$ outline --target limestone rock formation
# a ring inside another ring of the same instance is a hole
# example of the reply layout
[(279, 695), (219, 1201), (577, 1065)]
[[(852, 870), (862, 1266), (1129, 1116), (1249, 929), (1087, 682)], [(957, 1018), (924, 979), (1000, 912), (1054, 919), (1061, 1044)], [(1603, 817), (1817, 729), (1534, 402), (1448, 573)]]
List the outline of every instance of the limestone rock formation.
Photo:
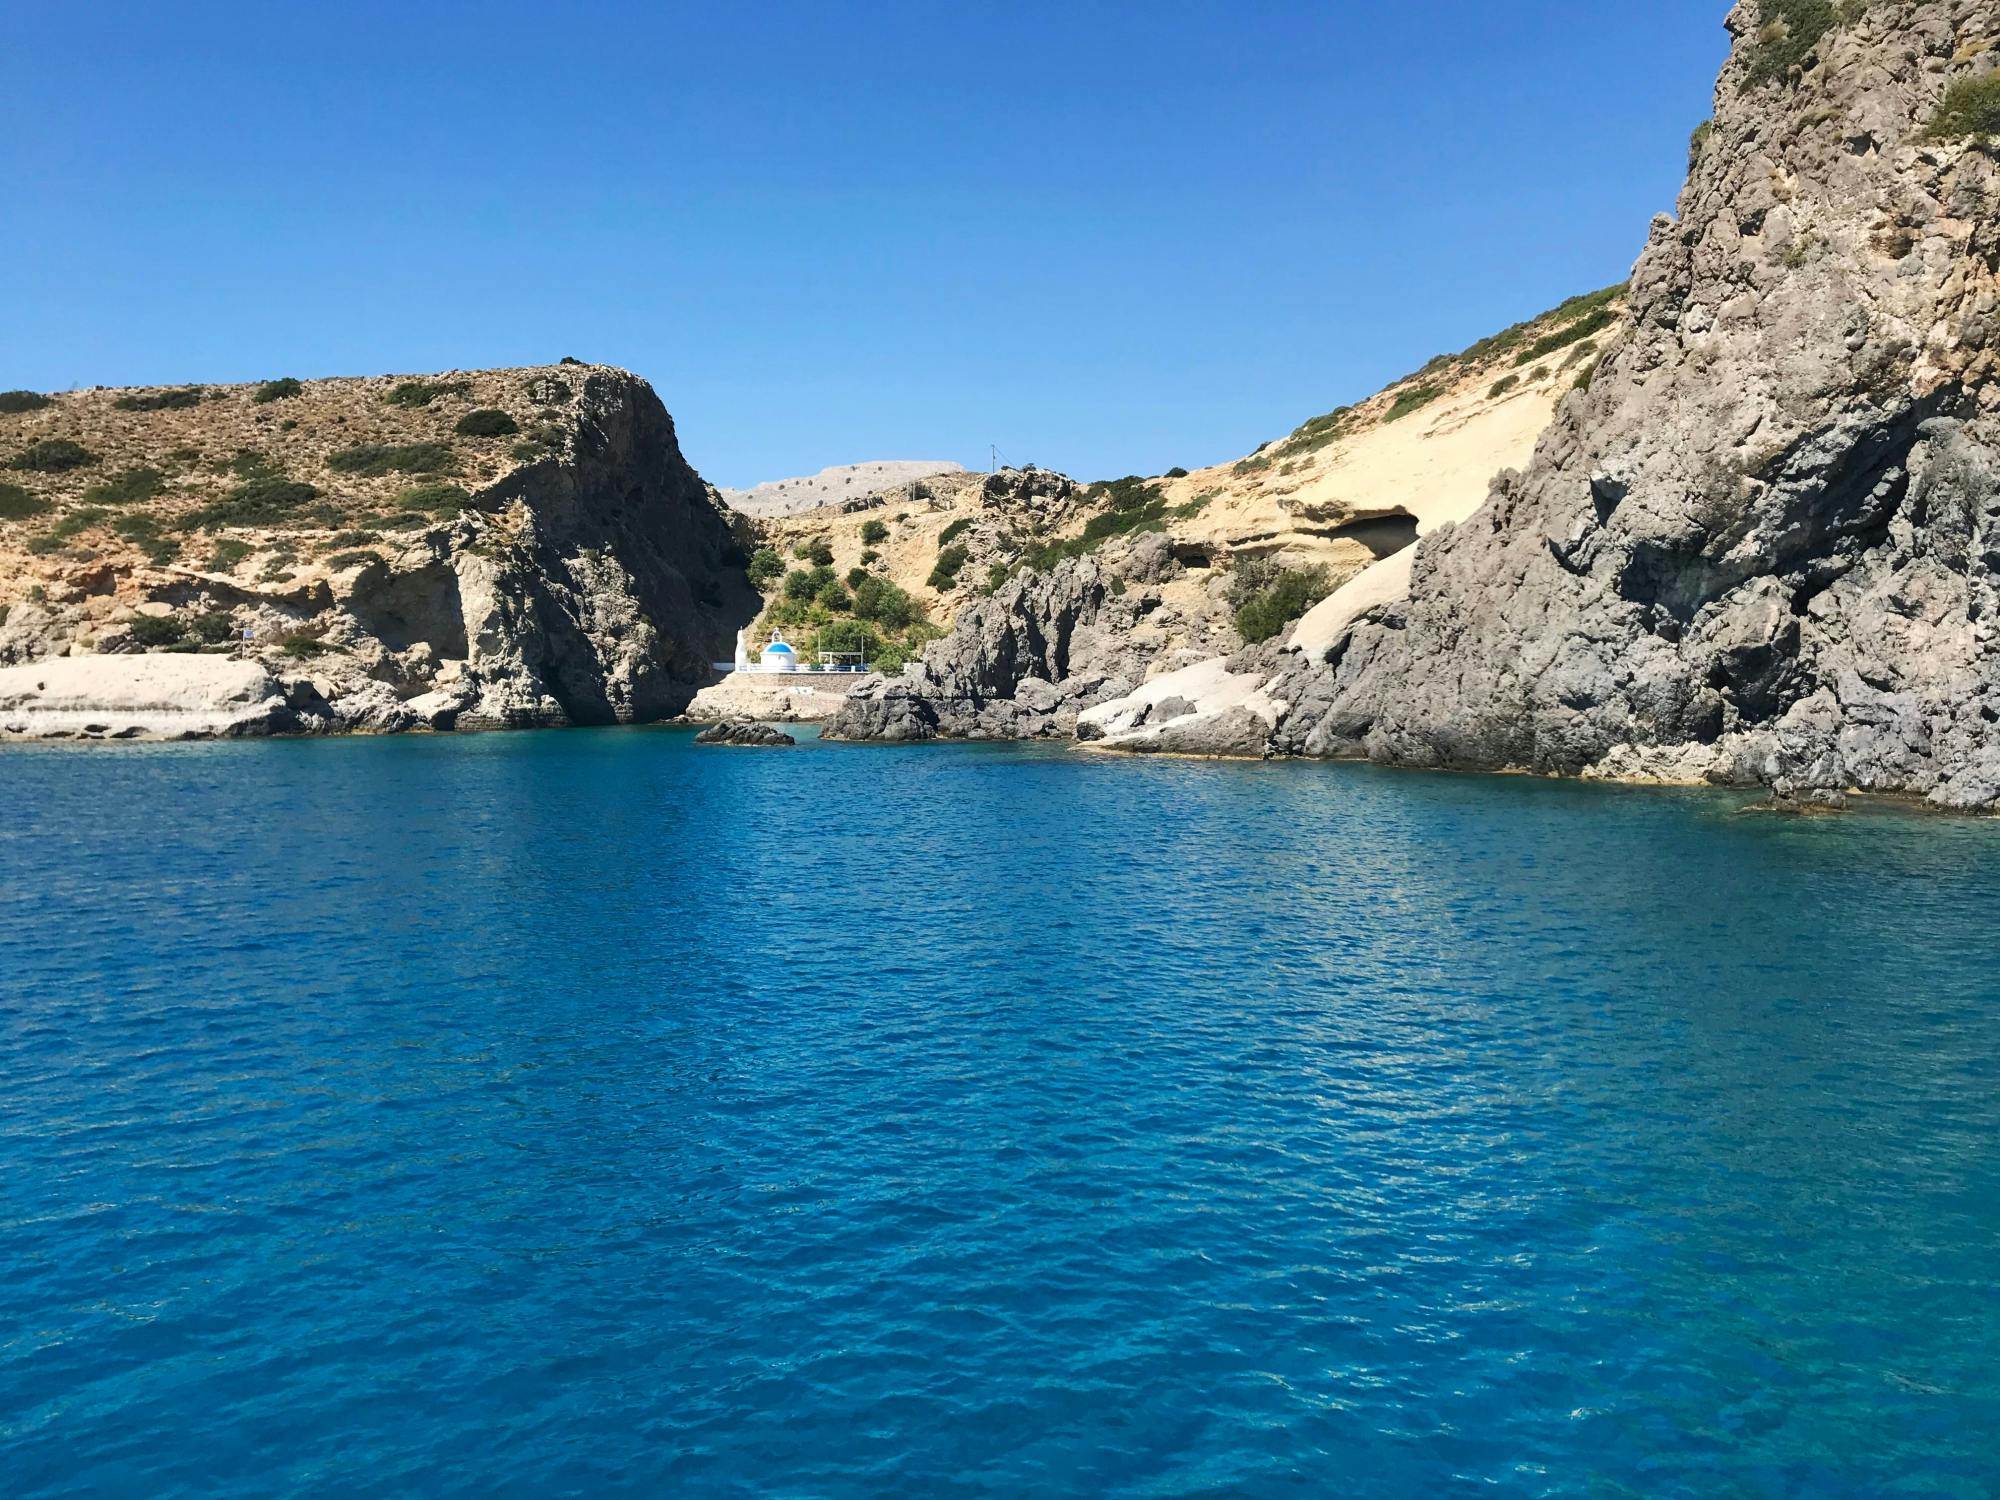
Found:
[(1678, 219), (1659, 218), (1630, 288), (1636, 327), (1562, 409), (1526, 472), (1503, 474), (1481, 511), (1419, 544), (1407, 596), (1367, 609), (1271, 691), (1290, 706), (1274, 740), (1279, 749), (1419, 765), (1766, 783), (1788, 793), (1817, 788), (1915, 792), (1956, 808), (2000, 801), (2000, 655), (1994, 632), (2000, 545), (2000, 175), (1992, 145), (1925, 138), (1947, 85), (1995, 70), (1991, 0), (1883, 0), (1826, 33), (1785, 78), (1756, 77), (1767, 17), (1749, 0), (1728, 17), (1736, 44)]
[(35, 664), (0, 668), (0, 738), (54, 739), (207, 738), (257, 735), (297, 727), (299, 723), (280, 683), (258, 663), (190, 655), (160, 656), (107, 655), (52, 659)]
[[(715, 495), (681, 456), (671, 419), (647, 383), (614, 368), (573, 365), (442, 377), (296, 382), (278, 398), (252, 387), (146, 394), (94, 391), (62, 394), (31, 414), (0, 417), (0, 453), (24, 476), (0, 535), (0, 663), (121, 656), (125, 678), (155, 678), (169, 696), (191, 651), (244, 664), (280, 683), (286, 712), (265, 718), (269, 730), (379, 732), (661, 720), (682, 711), (758, 604), (741, 567), (746, 553)], [(65, 442), (87, 457), (52, 471), (23, 463)], [(130, 692), (122, 685), (101, 706), (113, 716)]]

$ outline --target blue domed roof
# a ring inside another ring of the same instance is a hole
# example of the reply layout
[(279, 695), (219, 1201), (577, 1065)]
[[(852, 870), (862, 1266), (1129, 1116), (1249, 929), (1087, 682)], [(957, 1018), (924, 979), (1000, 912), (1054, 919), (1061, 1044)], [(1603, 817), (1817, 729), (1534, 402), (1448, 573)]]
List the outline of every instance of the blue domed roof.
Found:
[(794, 648), (784, 642), (774, 642), (764, 648), (764, 654), (780, 653), (787, 654), (795, 654)]

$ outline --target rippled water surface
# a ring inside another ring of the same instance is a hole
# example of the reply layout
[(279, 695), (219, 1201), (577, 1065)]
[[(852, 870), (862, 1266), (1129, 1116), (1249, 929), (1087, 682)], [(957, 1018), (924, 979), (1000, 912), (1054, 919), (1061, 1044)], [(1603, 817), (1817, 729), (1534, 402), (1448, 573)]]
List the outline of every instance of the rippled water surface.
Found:
[(9, 1495), (1814, 1495), (1989, 1496), (2000, 1482), (2000, 826), (1896, 815), (1800, 822), (1736, 814), (1741, 797), (1404, 775), (1353, 767), (1134, 763), (1012, 747), (695, 749), (687, 732), (628, 730), (420, 739), (5, 751), (0, 774), (0, 1490)]

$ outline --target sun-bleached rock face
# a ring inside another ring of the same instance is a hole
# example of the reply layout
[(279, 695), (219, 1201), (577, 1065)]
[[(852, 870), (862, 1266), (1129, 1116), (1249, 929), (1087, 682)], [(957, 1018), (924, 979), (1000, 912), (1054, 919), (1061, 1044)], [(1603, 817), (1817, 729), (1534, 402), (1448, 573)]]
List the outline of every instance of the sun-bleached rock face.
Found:
[(2000, 801), (2000, 645), (1994, 636), (2000, 545), (2000, 387), (1994, 380), (2000, 313), (2000, 172), (1992, 147), (1922, 138), (1949, 83), (1993, 71), (1995, 15), (1989, 0), (1885, 0), (1829, 35), (1788, 79), (1752, 81), (1761, 15), (1749, 2), (1728, 18), (1738, 45), (1719, 85), (1716, 115), (1675, 220), (1659, 218), (1630, 288), (1635, 328), (1561, 410), (1525, 473), (1502, 475), (1483, 509), (1418, 544), (1407, 592), (1359, 613), (1271, 691), (1292, 705), (1273, 742), (1279, 750), (1408, 764), (1913, 792), (1959, 808)]
[(60, 658), (22, 666), (0, 667), (0, 738), (97, 739), (234, 737), (269, 733), (297, 725), (281, 684), (258, 663), (214, 657), (158, 654)]

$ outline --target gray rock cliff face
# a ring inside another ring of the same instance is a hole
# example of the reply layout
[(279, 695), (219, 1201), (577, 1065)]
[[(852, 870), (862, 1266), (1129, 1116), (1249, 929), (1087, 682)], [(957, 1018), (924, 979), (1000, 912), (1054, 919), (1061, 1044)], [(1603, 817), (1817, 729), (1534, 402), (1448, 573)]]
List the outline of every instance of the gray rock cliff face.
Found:
[(901, 677), (857, 691), (823, 730), (824, 737), (902, 741), (938, 738), (1066, 738), (1074, 735), (1077, 711), (1130, 690), (1144, 675), (1144, 654), (1131, 640), (1134, 627), (1153, 599), (1140, 592), (1124, 592), (1095, 558), (1062, 561), (1047, 574), (1022, 574), (961, 611), (951, 636), (932, 643)]
[(735, 631), (754, 617), (757, 602), (742, 571), (742, 553), (712, 491), (681, 456), (671, 419), (648, 383), (633, 377), (593, 376), (584, 383), (573, 453), (516, 470), (481, 499), (501, 524), (441, 539), (434, 545), (451, 576), (435, 594), (447, 646), (465, 645), (466, 683), (473, 697), (458, 727), (629, 722), (677, 714), (712, 673), (712, 663), (730, 657)]
[(1408, 598), (1368, 611), (1317, 660), (1298, 665), (1270, 689), (1290, 706), (1273, 743), (1292, 754), (1364, 756), (1397, 764), (1768, 783), (1784, 791), (1846, 787), (1925, 794), (1941, 805), (1975, 808), (2000, 799), (2000, 642), (1995, 642), (2000, 536), (2000, 175), (1993, 146), (1925, 141), (1924, 132), (1950, 82), (1994, 71), (1992, 0), (1884, 0), (1827, 37), (1787, 79), (1751, 81), (1760, 15), (1751, 2), (1729, 16), (1737, 47), (1719, 85), (1716, 116), (1675, 219), (1658, 219), (1630, 288), (1635, 327), (1561, 409), (1526, 473), (1502, 475), (1479, 513), (1420, 542)]

